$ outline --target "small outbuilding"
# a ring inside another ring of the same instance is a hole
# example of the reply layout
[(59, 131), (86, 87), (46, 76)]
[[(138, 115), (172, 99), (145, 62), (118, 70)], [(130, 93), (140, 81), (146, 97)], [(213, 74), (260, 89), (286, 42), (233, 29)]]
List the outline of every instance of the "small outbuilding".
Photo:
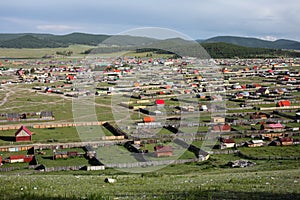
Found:
[(15, 138), (16, 142), (31, 141), (32, 139), (32, 132), (24, 126), (21, 126), (17, 131), (15, 134)]

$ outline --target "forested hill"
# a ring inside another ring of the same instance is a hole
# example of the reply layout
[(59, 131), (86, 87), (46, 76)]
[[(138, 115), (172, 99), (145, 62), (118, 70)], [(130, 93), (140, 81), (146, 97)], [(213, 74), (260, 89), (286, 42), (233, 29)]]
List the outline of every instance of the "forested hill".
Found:
[(229, 36), (220, 36), (216, 37), (210, 38), (206, 40), (199, 40), (199, 42), (204, 43), (212, 43), (221, 42), (233, 44), (241, 46), (259, 48), (263, 48), (282, 49), (287, 49), (300, 50), (300, 42), (291, 40), (284, 39), (280, 39), (275, 41), (269, 41), (256, 38), (243, 37)]
[(203, 43), (201, 44), (204, 49), (209, 53), (212, 58), (266, 58), (287, 57), (300, 57), (300, 52), (295, 51), (283, 50), (279, 49), (257, 48), (245, 47), (231, 44), (227, 43), (217, 42), (219, 43)]
[[(195, 46), (191, 47), (190, 44), (195, 45), (195, 42), (182, 40), (183, 39), (173, 39), (159, 40), (151, 38), (121, 35), (114, 36), (106, 35), (99, 35), (80, 33), (74, 33), (66, 35), (38, 34), (24, 34), (0, 34), (0, 48), (48, 48), (67, 47), (73, 44), (79, 44), (92, 46), (96, 46), (100, 44), (110, 45), (114, 45), (113, 51), (128, 49), (129, 50), (133, 50), (143, 46), (149, 46), (155, 47), (154, 43), (159, 47), (175, 43), (175, 49), (180, 49), (180, 52), (191, 51), (195, 50)], [(224, 40), (224, 37), (215, 38), (215, 39), (201, 41), (201, 44), (211, 57), (216, 58), (254, 58), (287, 57), (300, 57), (300, 52), (289, 50), (280, 50), (286, 48), (267, 48), (247, 47), (240, 45), (231, 44), (230, 41), (227, 43), (217, 41), (220, 40)], [(298, 48), (298, 42), (287, 40), (280, 40), (275, 43), (277, 44), (281, 44), (281, 47), (286, 46)], [(249, 47), (252, 41), (257, 42), (257, 40), (252, 40), (239, 38), (240, 41), (247, 41)], [(269, 44), (268, 41), (258, 40), (262, 44)], [(110, 49), (108, 48), (99, 52), (105, 52), (110, 51)], [(232, 40), (237, 37), (225, 37), (226, 38)], [(89, 54), (91, 51), (87, 51)], [(92, 52), (98, 52), (97, 50)]]

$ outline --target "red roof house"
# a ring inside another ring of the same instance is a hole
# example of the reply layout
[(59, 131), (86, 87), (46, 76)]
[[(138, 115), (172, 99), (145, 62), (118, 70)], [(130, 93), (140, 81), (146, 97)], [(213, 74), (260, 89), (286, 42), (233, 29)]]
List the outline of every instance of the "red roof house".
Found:
[(288, 137), (284, 137), (286, 138), (280, 138), (279, 140), (282, 146), (293, 145), (293, 139)]
[(158, 157), (167, 156), (172, 156), (173, 151), (172, 146), (155, 146), (154, 148), (156, 156)]
[(212, 127), (212, 131), (215, 132), (230, 132), (231, 130), (231, 126), (229, 124), (225, 124), (223, 125), (216, 125)]
[(165, 103), (164, 99), (157, 99), (155, 102), (156, 105), (159, 106), (164, 106), (165, 104)]
[(29, 141), (31, 141), (32, 137), (32, 132), (24, 126), (21, 126), (17, 131), (15, 134), (16, 142)]
[(221, 140), (220, 148), (222, 149), (231, 148), (235, 147), (235, 141), (231, 138), (227, 139), (223, 138)]
[(286, 107), (291, 106), (291, 105), (290, 101), (286, 100), (281, 100), (283, 101), (279, 101), (278, 104), (279, 107)]

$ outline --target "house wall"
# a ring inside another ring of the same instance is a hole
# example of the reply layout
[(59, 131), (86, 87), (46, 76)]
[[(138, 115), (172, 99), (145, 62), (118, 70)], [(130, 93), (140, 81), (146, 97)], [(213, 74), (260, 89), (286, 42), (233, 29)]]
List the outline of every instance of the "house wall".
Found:
[(172, 156), (172, 152), (156, 152), (157, 157), (170, 156)]
[(31, 141), (31, 136), (16, 136), (16, 142), (29, 141)]
[(281, 144), (282, 146), (286, 146), (293, 145), (293, 141), (288, 141), (290, 142), (282, 142)]

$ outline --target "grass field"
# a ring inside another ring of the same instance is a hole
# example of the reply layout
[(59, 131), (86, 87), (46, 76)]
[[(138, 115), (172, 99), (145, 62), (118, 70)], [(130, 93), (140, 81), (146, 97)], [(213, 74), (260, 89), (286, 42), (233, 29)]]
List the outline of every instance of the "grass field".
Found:
[(34, 49), (26, 48), (22, 49), (6, 48), (0, 48), (0, 53), (1, 57), (8, 58), (40, 58), (46, 55), (55, 55), (57, 51), (73, 51), (73, 56), (79, 56), (79, 55), (83, 57), (83, 55), (81, 55), (81, 53), (93, 47), (90, 46), (82, 45), (72, 45), (66, 48), (48, 48)]
[[(44, 174), (24, 175), (13, 175), (13, 174), (1, 176), (0, 182), (3, 186), (0, 188), (0, 192), (2, 199), (95, 199), (197, 199), (300, 199), (300, 194), (299, 189), (300, 185), (299, 170), (299, 162), (280, 163), (276, 161), (270, 161), (270, 163), (262, 162), (253, 167), (245, 168), (229, 168), (224, 166), (229, 160), (238, 159), (232, 155), (225, 156), (220, 154), (219, 156), (214, 156), (208, 161), (200, 163), (177, 165), (170, 165), (160, 170), (149, 173), (143, 173), (131, 174), (124, 172), (110, 169), (99, 172), (94, 172), (76, 171), (67, 173), (65, 172), (60, 172)], [(108, 184), (103, 181), (107, 178), (116, 178), (117, 183)]]
[(285, 158), (292, 157), (300, 157), (300, 145), (297, 145), (293, 146), (271, 146), (255, 148), (246, 148), (248, 147), (239, 148), (240, 151), (244, 154), (248, 156), (259, 158), (268, 158), (269, 156), (272, 158), (276, 157), (280, 158), (281, 157)]

